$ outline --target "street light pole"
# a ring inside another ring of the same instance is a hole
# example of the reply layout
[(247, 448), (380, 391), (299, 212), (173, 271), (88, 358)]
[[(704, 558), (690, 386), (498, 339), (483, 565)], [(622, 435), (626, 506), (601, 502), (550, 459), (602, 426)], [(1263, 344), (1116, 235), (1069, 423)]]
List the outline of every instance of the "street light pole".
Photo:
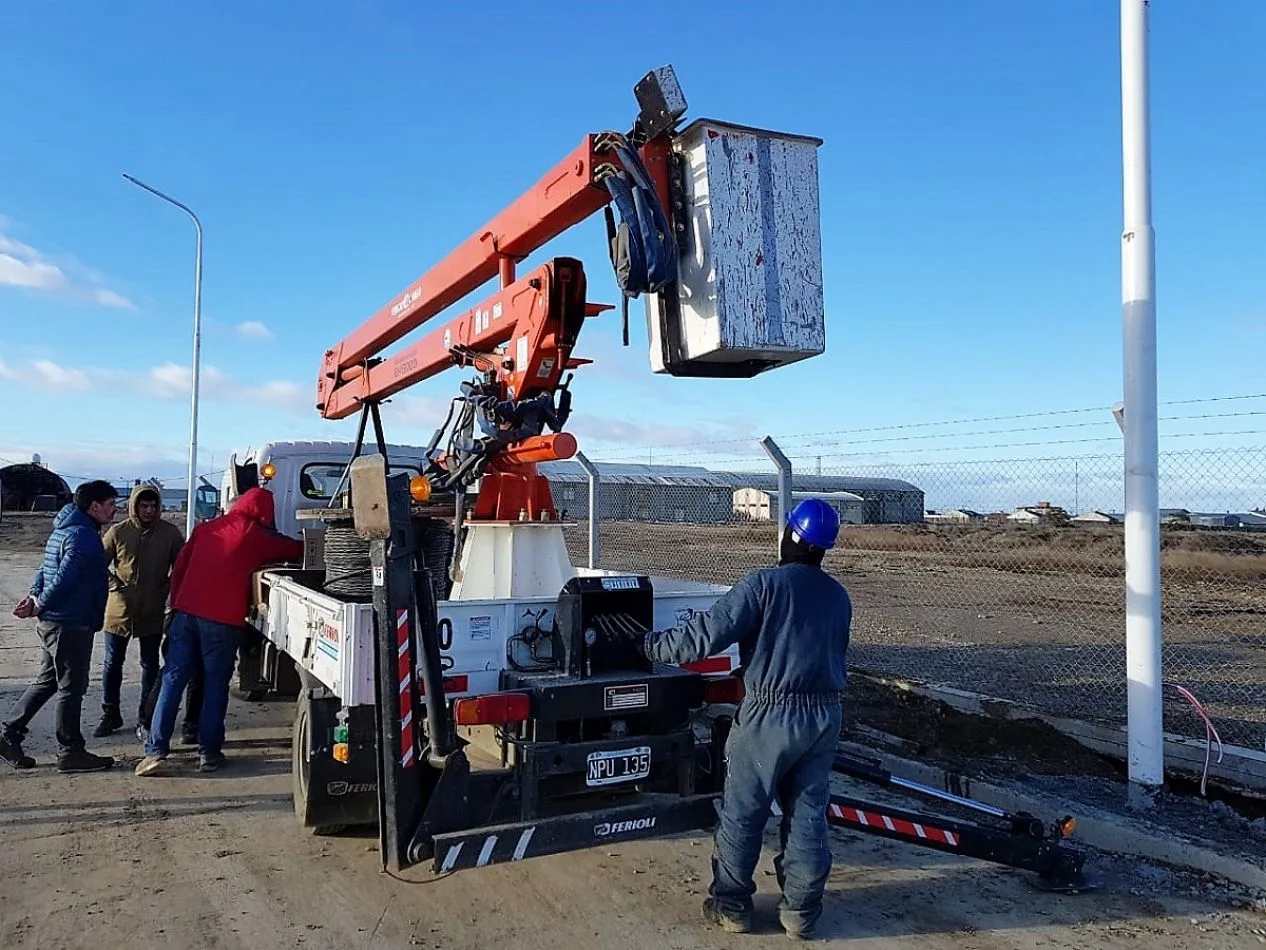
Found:
[(1158, 801), (1164, 781), (1161, 578), (1158, 477), (1157, 329), (1155, 291), (1155, 237), (1152, 220), (1148, 74), (1148, 0), (1121, 0), (1121, 75), (1124, 224), (1121, 248), (1124, 343), (1124, 399), (1119, 422), (1123, 423), (1125, 459), (1126, 670), (1127, 674), (1128, 760), (1131, 803), (1140, 808), (1151, 808)]
[(130, 182), (181, 209), (192, 219), (196, 230), (195, 295), (193, 341), (191, 415), (188, 466), (186, 537), (191, 536), (196, 520), (196, 509), (199, 390), (200, 376), (201, 314), (202, 260), (203, 231), (199, 218), (188, 206), (132, 176), (124, 173), (123, 177)]

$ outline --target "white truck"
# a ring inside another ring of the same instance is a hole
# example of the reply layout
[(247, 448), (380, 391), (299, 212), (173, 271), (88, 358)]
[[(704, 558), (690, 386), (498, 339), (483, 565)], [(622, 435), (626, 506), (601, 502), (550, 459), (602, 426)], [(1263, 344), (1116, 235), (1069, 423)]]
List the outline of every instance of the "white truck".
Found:
[[(297, 695), (293, 748), (295, 809), (305, 827), (323, 834), (378, 820), (376, 767), (370, 742), (377, 699), (374, 605), (365, 598), (349, 598), (326, 590), (325, 522), (312, 516), (337, 504), (355, 446), (349, 442), (271, 442), (234, 456), (224, 476), (220, 495), (225, 510), (244, 489), (261, 485), (274, 494), (278, 530), (305, 541), (303, 565), (267, 570), (258, 575), (250, 622), (260, 638), (244, 647), (238, 686), (253, 699), (269, 691)], [(653, 593), (651, 626), (658, 630), (686, 621), (694, 611), (707, 610), (726, 587), (663, 577), (640, 579), (619, 573), (572, 566), (566, 554), (561, 523), (551, 522), (510, 527), (489, 541), (504, 548), (490, 557), (478, 537), (487, 528), (475, 526), (476, 540), (465, 547), (462, 580), (435, 603), (445, 695), (450, 711), (458, 700), (501, 694), (506, 676), (537, 666), (543, 643), (553, 632), (560, 593), (573, 578), (596, 578), (609, 586), (647, 584)], [(649, 777), (653, 764), (639, 744), (620, 760), (609, 748), (585, 763), (584, 788), (609, 790), (620, 784), (635, 785)], [(737, 648), (692, 666), (710, 696), (730, 701), (737, 697)], [(424, 448), (389, 445), (390, 470), (415, 478), (425, 466)], [(500, 755), (506, 747), (485, 729), (468, 728), (463, 735)], [(634, 713), (651, 699), (634, 691), (608, 704)], [(433, 567), (447, 573), (448, 545)], [(337, 741), (344, 723), (355, 742)], [(509, 570), (509, 557), (531, 569)], [(508, 552), (508, 544), (530, 549)]]

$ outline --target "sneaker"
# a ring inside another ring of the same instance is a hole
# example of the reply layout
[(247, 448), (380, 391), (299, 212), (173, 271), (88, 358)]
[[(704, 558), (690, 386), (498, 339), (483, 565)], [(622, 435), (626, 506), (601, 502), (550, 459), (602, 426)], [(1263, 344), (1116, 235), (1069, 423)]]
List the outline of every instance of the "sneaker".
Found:
[(148, 755), (135, 767), (135, 775), (143, 777), (157, 774), (164, 768), (167, 756), (152, 755)]
[(200, 757), (198, 772), (207, 773), (214, 772), (225, 767), (228, 763), (228, 759), (221, 753), (211, 755), (204, 755)]
[(196, 746), (198, 743), (198, 731), (196, 727), (192, 727), (184, 726), (181, 732), (181, 744), (187, 746)]
[(57, 759), (57, 770), (62, 773), (81, 773), (102, 771), (110, 769), (114, 764), (114, 758), (107, 756), (99, 756), (89, 752), (85, 749), (80, 749), (64, 753)]
[(751, 932), (752, 927), (751, 911), (738, 912), (725, 909), (721, 907), (711, 898), (707, 898), (703, 903), (703, 916), (708, 923), (719, 927), (727, 933), (742, 934)]
[(14, 742), (5, 737), (0, 735), (0, 758), (16, 769), (30, 769), (35, 767), (37, 761), (24, 753), (20, 742)]
[(109, 736), (119, 729), (123, 727), (123, 720), (117, 708), (113, 708), (105, 707), (104, 713), (100, 722), (94, 731), (93, 736), (97, 738), (101, 738)]

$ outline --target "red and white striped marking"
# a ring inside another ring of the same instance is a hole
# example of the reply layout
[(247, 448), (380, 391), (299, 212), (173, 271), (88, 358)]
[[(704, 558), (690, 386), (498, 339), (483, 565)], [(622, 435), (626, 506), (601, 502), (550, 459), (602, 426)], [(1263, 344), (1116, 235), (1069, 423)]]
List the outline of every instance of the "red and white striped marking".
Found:
[(914, 823), (875, 812), (862, 810), (849, 806), (830, 804), (828, 808), (828, 816), (861, 825), (865, 827), (880, 828), (906, 836), (957, 847), (960, 840), (955, 833), (932, 826)]
[(416, 727), (413, 721), (410, 689), (412, 678), (409, 650), (409, 616), (407, 608), (397, 611), (398, 672), (399, 686), (399, 708), (401, 720), (400, 753), (401, 767), (408, 768), (413, 765), (416, 742), (415, 733)]

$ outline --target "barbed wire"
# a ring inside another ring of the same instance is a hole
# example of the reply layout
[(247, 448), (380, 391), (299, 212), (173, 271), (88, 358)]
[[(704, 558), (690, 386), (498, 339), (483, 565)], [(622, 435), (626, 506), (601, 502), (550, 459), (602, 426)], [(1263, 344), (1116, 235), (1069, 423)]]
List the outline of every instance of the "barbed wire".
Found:
[[(1101, 412), (1111, 412), (1112, 406), (1100, 406), (948, 420), (891, 424), (876, 426), (774, 435), (774, 440), (781, 445), (840, 435), (852, 435), (917, 429), (922, 430), (943, 426), (957, 426), (1045, 418)], [(650, 451), (673, 451), (686, 448), (701, 449), (712, 446), (736, 445), (756, 441), (754, 435), (679, 444), (669, 443), (635, 443), (615, 454), (606, 455), (608, 461), (638, 458)], [(1266, 399), (1266, 393), (1257, 393), (1161, 401), (1158, 405), (1165, 406), (1194, 405), (1260, 399)], [(1110, 418), (1085, 422), (1060, 424), (1035, 429), (1105, 425), (1114, 425), (1116, 420)], [(1242, 413), (1227, 413), (1202, 416), (1166, 417), (1170, 419), (1187, 419), (1231, 417)], [(935, 438), (962, 437), (965, 433), (951, 432), (926, 437)], [(1251, 410), (1244, 415), (1266, 415), (1266, 411)], [(1033, 427), (1015, 430), (990, 430), (995, 431), (1035, 431)]]

